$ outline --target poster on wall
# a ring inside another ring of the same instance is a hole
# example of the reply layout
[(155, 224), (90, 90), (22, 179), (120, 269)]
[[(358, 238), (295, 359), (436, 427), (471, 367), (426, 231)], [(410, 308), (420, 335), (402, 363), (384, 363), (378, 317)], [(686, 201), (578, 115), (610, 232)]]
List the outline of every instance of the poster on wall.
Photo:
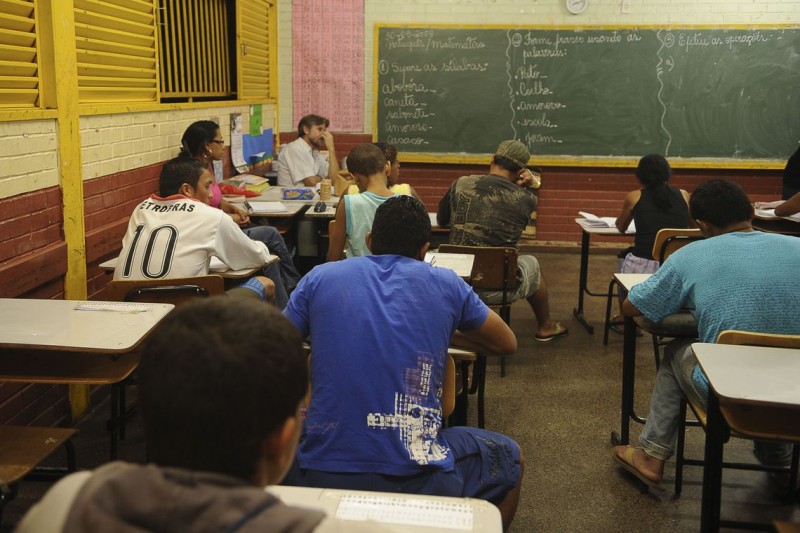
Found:
[(363, 0), (307, 0), (293, 2), (292, 28), (313, 28), (313, 31), (293, 31), (293, 125), (297, 123), (304, 115), (313, 113), (330, 119), (332, 130), (360, 132), (364, 130), (364, 31)]
[(230, 115), (231, 135), (231, 159), (233, 164), (237, 169), (246, 165), (243, 152), (242, 131), (242, 117), (240, 113), (234, 113)]

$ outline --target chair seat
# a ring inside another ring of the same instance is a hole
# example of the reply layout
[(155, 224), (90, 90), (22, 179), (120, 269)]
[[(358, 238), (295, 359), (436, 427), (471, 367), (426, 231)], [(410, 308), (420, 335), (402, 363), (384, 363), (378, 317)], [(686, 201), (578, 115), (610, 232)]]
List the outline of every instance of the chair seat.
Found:
[(14, 484), (29, 473), (52, 453), (76, 434), (78, 430), (71, 428), (63, 428), (1, 425), (0, 430), (0, 483), (8, 485)]
[(680, 312), (668, 316), (659, 322), (655, 322), (643, 316), (633, 318), (637, 325), (645, 331), (651, 334), (663, 337), (698, 337), (697, 323), (692, 314), (688, 312)]

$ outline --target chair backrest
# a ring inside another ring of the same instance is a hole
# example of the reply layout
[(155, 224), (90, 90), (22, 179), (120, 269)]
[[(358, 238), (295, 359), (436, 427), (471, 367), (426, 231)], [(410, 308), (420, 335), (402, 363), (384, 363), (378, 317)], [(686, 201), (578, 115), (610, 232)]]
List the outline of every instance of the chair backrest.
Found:
[(456, 393), (456, 368), (455, 361), (449, 354), (445, 363), (445, 370), (443, 382), (442, 403), (442, 417), (445, 418), (450, 416), (453, 412), (455, 407)]
[(173, 278), (138, 280), (113, 280), (106, 287), (106, 299), (110, 301), (142, 302), (153, 303), (170, 303), (174, 305), (178, 305), (193, 298), (224, 294), (224, 280), (218, 274), (185, 278)]
[(800, 335), (789, 335), (758, 333), (734, 330), (725, 330), (720, 333), (717, 339), (718, 344), (744, 345), (755, 346), (789, 348), (797, 349), (800, 348)]
[(654, 243), (652, 255), (654, 259), (662, 263), (673, 253), (684, 246), (694, 241), (703, 239), (704, 237), (699, 229), (672, 228), (665, 228), (658, 231)]
[(485, 290), (509, 291), (515, 289), (517, 285), (517, 249), (512, 247), (493, 247), (467, 246), (444, 244), (439, 247), (438, 251), (444, 253), (471, 254), (475, 256), (470, 281), (471, 286), (476, 290), (487, 291)]

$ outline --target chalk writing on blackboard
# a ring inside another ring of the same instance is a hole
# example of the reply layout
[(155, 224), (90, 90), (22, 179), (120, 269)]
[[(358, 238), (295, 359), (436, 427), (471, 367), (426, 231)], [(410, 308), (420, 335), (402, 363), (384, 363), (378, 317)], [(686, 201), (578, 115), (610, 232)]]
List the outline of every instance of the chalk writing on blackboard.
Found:
[(671, 157), (704, 158), (782, 159), (800, 136), (800, 29), (794, 27), (745, 29), (661, 28), (648, 29), (444, 28), (378, 27), (375, 118), (377, 137), (407, 152), (489, 154), (499, 139), (516, 138), (526, 143), (534, 154), (570, 157), (632, 157), (656, 151)]

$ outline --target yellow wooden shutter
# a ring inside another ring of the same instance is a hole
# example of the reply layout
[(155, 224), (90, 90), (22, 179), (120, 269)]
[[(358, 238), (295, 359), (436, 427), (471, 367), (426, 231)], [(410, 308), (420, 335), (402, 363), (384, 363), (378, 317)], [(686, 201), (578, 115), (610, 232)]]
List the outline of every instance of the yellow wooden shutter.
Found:
[(39, 89), (40, 85), (38, 64), (36, 11), (34, 0), (0, 0), (0, 108), (31, 108), (39, 106)]
[(157, 59), (156, 50), (157, 38), (154, 0), (74, 0), (78, 70), (79, 99), (81, 103), (122, 102), (156, 102), (158, 97)]
[(272, 34), (271, 18), (275, 16), (273, 5), (265, 0), (238, 0), (237, 5), (239, 36), (238, 34), (239, 50), (239, 99), (262, 99), (271, 97), (270, 90), (270, 38)]
[(159, 0), (161, 21), (160, 64), (162, 98), (207, 98), (228, 97), (232, 96), (228, 36), (228, 6), (225, 0)]

